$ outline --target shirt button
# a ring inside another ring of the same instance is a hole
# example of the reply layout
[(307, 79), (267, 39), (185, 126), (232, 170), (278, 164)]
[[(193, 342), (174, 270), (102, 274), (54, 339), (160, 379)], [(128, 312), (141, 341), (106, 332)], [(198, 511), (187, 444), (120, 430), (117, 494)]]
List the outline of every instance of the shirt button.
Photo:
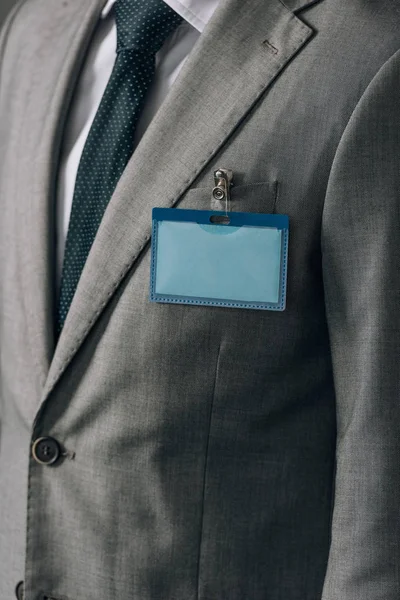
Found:
[(18, 600), (24, 600), (24, 585), (23, 581), (20, 581), (17, 585), (15, 591), (15, 595), (17, 599)]
[(61, 449), (59, 444), (54, 438), (48, 437), (43, 437), (36, 440), (33, 445), (32, 449), (32, 453), (33, 457), (37, 463), (44, 465), (51, 465), (55, 463), (59, 458), (61, 453)]

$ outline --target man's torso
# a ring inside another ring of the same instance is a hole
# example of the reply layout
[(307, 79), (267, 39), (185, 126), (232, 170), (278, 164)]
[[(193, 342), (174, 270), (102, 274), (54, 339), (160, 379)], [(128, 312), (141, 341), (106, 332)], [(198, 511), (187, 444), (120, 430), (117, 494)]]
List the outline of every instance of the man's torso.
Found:
[[(374, 75), (399, 47), (392, 3), (323, 0), (296, 16), (277, 0), (248, 2), (246, 9), (236, 0), (224, 3), (172, 93), (143, 139), (114, 195), (54, 359), (49, 315), (54, 312), (54, 192), (63, 125), (85, 48), (96, 23), (94, 1), (49, 4), (48, 0), (32, 0), (22, 8), (11, 31), (5, 51), (0, 94), (1, 135), (0, 156), (0, 270), (1, 400), (0, 485), (1, 594), (6, 597), (16, 577), (22, 578), (25, 558), (29, 600), (39, 591), (75, 599), (206, 600), (317, 600), (321, 596), (329, 549), (335, 453), (335, 402), (321, 265), (321, 222), (327, 184), (339, 141), (357, 103)], [(148, 302), (151, 208), (156, 205), (209, 209), (215, 168), (232, 168), (235, 175), (232, 210), (290, 215), (290, 242), (287, 309), (284, 313), (154, 304)], [(33, 439), (48, 434), (58, 439), (69, 455), (55, 468), (43, 467), (30, 460), (30, 476), (27, 480), (30, 441), (35, 417)]]

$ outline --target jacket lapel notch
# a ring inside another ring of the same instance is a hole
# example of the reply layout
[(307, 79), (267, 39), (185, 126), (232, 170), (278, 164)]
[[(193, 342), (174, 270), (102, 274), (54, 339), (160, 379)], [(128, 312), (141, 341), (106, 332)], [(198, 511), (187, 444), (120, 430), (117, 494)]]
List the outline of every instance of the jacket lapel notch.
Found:
[(44, 399), (49, 394), (60, 378), (110, 299), (149, 241), (151, 233), (151, 211), (154, 206), (167, 207), (175, 206), (181, 197), (225, 143), (279, 74), (313, 34), (313, 30), (300, 20), (278, 0), (250, 0), (223, 0), (190, 56), (172, 89), (141, 141), (125, 171), (109, 204), (84, 269), (58, 344), (46, 384)]

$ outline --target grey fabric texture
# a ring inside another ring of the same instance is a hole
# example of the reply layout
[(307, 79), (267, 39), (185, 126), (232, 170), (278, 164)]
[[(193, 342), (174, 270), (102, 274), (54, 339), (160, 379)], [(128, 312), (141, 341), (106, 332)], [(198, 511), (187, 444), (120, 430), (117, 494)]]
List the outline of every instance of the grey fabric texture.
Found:
[[(399, 421), (400, 290), (399, 207), (400, 171), (400, 13), (397, 2), (377, 0), (286, 0), (222, 0), (166, 100), (133, 155), (108, 206), (88, 258), (57, 347), (54, 343), (55, 184), (65, 121), (84, 57), (103, 4), (100, 0), (30, 0), (22, 5), (4, 39), (0, 79), (0, 599), (11, 598), (17, 580), (25, 580), (26, 599), (124, 600), (398, 600), (400, 593), (400, 450)], [(216, 208), (211, 199), (214, 170), (220, 166), (234, 170), (233, 210), (285, 213), (291, 217), (287, 309), (281, 313), (233, 309), (149, 304), (151, 208)], [(55, 437), (66, 454), (54, 468), (37, 464), (30, 456), (30, 444), (43, 434)]]
[(3, 0), (0, 7), (0, 25), (4, 25), (3, 24), (16, 3), (16, 1), (14, 0)]

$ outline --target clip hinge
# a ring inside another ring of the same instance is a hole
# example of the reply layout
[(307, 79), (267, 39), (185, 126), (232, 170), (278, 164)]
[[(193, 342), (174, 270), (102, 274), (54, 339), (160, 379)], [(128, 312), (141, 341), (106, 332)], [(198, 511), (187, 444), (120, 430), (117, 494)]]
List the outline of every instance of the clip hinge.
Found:
[(219, 169), (214, 172), (214, 179), (215, 187), (213, 188), (212, 195), (213, 199), (217, 200), (221, 202), (225, 201), (227, 207), (230, 200), (230, 189), (233, 183), (233, 171), (226, 169)]

